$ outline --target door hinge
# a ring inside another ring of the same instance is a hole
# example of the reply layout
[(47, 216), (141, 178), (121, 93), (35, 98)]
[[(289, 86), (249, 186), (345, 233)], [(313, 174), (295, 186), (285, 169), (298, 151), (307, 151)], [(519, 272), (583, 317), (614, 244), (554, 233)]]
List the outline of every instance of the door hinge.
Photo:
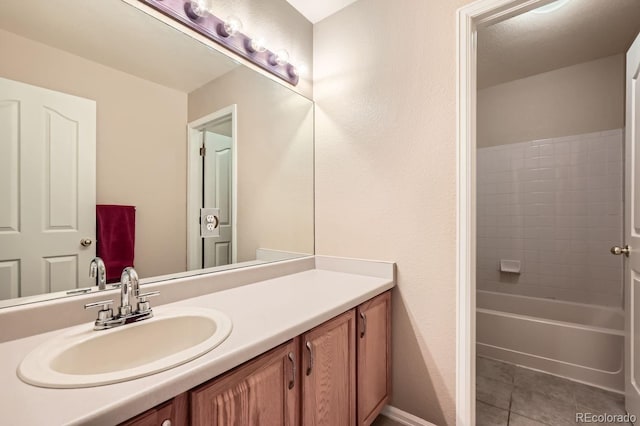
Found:
[(204, 146), (200, 148), (199, 152), (201, 157), (205, 157), (206, 155), (206, 146), (205, 148)]

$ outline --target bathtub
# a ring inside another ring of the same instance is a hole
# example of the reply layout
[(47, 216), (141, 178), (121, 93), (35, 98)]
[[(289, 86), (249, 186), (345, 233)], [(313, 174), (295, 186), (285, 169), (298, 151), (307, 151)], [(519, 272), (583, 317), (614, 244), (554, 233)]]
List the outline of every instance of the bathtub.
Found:
[(476, 330), (477, 355), (492, 358), (539, 370), (617, 392), (624, 392), (624, 315), (622, 309), (484, 291), (477, 291)]

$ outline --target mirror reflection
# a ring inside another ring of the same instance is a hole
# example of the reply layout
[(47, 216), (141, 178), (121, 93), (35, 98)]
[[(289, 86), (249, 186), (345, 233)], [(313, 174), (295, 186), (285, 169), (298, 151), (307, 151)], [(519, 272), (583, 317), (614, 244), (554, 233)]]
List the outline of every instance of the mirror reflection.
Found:
[(81, 0), (33, 0), (27, 14), (19, 2), (0, 3), (0, 50), (8, 60), (0, 61), (0, 306), (42, 299), (41, 294), (53, 293), (59, 296), (96, 286), (96, 279), (89, 276), (91, 260), (99, 255), (105, 262), (108, 282), (117, 282), (124, 267), (133, 265), (144, 282), (283, 259), (313, 253), (313, 102), (120, 0), (89, 2)]

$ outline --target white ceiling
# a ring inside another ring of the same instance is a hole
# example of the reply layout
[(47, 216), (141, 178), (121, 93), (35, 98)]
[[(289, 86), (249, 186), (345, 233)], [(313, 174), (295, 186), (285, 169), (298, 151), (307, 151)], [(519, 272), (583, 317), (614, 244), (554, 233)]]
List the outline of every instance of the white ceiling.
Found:
[(355, 2), (357, 0), (286, 0), (312, 23), (316, 23), (333, 14)]
[(545, 13), (526, 13), (486, 28), (480, 29), (478, 33), (478, 87), (483, 88), (568, 66), (608, 56), (625, 52), (640, 30), (640, 0), (571, 0), (563, 7), (553, 12)]
[(156, 83), (188, 93), (238, 66), (234, 61), (173, 28), (121, 1), (52, 0), (28, 0), (28, 7), (22, 1), (0, 1), (0, 28), (14, 33)]

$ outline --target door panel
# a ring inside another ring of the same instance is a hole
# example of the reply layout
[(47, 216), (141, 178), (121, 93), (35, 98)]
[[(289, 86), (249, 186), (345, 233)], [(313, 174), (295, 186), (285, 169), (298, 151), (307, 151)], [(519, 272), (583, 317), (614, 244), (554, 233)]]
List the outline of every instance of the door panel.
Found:
[(640, 165), (640, 150), (637, 146), (640, 142), (640, 86), (639, 82), (640, 64), (640, 36), (638, 36), (627, 53), (626, 94), (626, 118), (625, 141), (626, 164), (625, 169), (625, 243), (630, 246), (629, 258), (625, 264), (625, 369), (625, 397), (627, 412), (640, 418), (640, 185), (638, 185), (638, 165)]
[(63, 229), (77, 230), (78, 186), (78, 122), (63, 116), (58, 112), (44, 107), (45, 121), (45, 149), (46, 153), (45, 160), (46, 174), (45, 178), (48, 183), (44, 188), (44, 197), (43, 204), (47, 207), (45, 217), (47, 231)]
[(216, 207), (220, 208), (220, 215), (219, 219), (222, 226), (226, 226), (230, 225), (231, 217), (230, 215), (231, 209), (231, 138), (222, 141), (222, 147), (218, 147), (214, 154), (216, 167), (215, 171), (216, 176), (214, 189), (215, 193)]
[(6, 261), (0, 261), (0, 299), (8, 299), (18, 297), (19, 293), (19, 282), (20, 260), (8, 260)]
[(203, 250), (203, 267), (212, 267), (226, 265), (232, 263), (232, 195), (233, 191), (232, 170), (232, 148), (233, 138), (208, 131), (204, 131), (204, 144), (207, 151), (203, 161), (203, 186), (203, 208), (219, 208), (219, 222), (220, 236), (204, 238)]
[(19, 102), (15, 100), (5, 100), (0, 103), (0, 215), (0, 234), (8, 232), (15, 232), (19, 231), (19, 200), (18, 196), (19, 192), (19, 139), (18, 135), (19, 123)]
[[(95, 242), (95, 225), (96, 105), (93, 101), (1, 78), (0, 80), (0, 264), (11, 265), (10, 281), (0, 283), (0, 297), (14, 295), (13, 297), (37, 295), (49, 291), (58, 291), (93, 285), (88, 273), (89, 262), (95, 255), (95, 243), (88, 247), (81, 246), (80, 241), (86, 237)], [(15, 295), (15, 276), (20, 284)]]
[(69, 282), (74, 282), (77, 278), (78, 265), (77, 256), (58, 256), (54, 257), (49, 257), (44, 259), (45, 265), (44, 269), (45, 275), (44, 282), (49, 284), (49, 287), (45, 290), (49, 292), (53, 292), (67, 290)]
[(391, 315), (391, 293), (387, 292), (358, 307), (357, 319), (359, 323), (357, 356), (358, 368), (357, 374), (358, 378), (358, 426), (364, 426), (371, 425), (389, 399), (391, 390), (391, 329), (390, 325)]
[(215, 266), (227, 265), (227, 264), (231, 263), (231, 244), (224, 242), (223, 243), (219, 243), (215, 245), (216, 253), (216, 260), (217, 264)]
[(294, 340), (252, 360), (220, 378), (191, 391), (191, 402), (192, 424), (197, 425), (222, 426), (294, 426), (298, 424), (298, 390), (299, 376), (295, 366), (298, 360), (298, 340)]
[(303, 344), (302, 370), (303, 377), (302, 400), (303, 426), (350, 426), (356, 423), (356, 359), (355, 336), (355, 312), (352, 310), (314, 329), (303, 336)]

